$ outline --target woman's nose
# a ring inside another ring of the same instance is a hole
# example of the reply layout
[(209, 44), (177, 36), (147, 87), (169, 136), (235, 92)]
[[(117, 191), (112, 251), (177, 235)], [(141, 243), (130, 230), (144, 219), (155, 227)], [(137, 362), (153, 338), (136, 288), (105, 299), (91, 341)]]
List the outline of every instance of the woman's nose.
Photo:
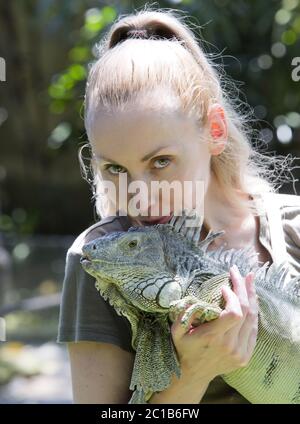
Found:
[(129, 202), (129, 209), (133, 209), (129, 213), (133, 216), (141, 215), (146, 216), (151, 216), (151, 209), (155, 211), (155, 206), (157, 206), (157, 201), (155, 193), (153, 193), (153, 189), (151, 189), (151, 180), (149, 181), (144, 178), (139, 180), (135, 180), (131, 186), (129, 186), (130, 191), (128, 194), (128, 199), (132, 201)]

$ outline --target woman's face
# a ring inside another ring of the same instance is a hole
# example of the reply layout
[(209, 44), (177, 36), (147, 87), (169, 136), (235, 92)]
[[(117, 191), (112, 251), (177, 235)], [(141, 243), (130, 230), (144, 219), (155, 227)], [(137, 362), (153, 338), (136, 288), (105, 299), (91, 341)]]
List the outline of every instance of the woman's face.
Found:
[[(172, 102), (164, 106), (151, 107), (151, 103), (148, 101), (122, 111), (109, 114), (105, 113), (98, 113), (90, 132), (90, 138), (98, 169), (103, 180), (113, 182), (116, 189), (116, 199), (110, 199), (117, 209), (124, 209), (124, 204), (120, 205), (119, 198), (120, 189), (119, 176), (127, 179), (127, 190), (133, 182), (140, 182), (148, 190), (141, 189), (127, 194), (125, 205), (128, 214), (137, 224), (144, 223), (147, 218), (155, 219), (167, 216), (184, 207), (196, 207), (196, 190), (200, 190), (199, 196), (203, 198), (209, 180), (210, 156), (207, 143), (203, 142), (205, 138), (204, 133), (197, 128), (195, 120), (176, 111)], [(169, 190), (169, 195), (164, 195), (153, 187), (154, 181), (158, 183), (164, 181), (170, 184), (176, 182), (176, 190)], [(138, 195), (139, 203), (133, 202), (133, 197)], [(138, 209), (133, 210), (129, 200), (135, 204)], [(185, 180), (191, 182), (184, 185)], [(195, 181), (200, 181), (197, 187)]]

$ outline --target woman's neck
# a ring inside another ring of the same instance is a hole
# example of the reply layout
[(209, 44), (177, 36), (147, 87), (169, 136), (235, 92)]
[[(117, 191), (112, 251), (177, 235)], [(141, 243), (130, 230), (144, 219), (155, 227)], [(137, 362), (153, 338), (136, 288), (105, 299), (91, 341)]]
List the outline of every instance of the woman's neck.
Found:
[(204, 204), (203, 239), (211, 228), (213, 231), (224, 230), (225, 234), (216, 239), (215, 246), (225, 243), (233, 245), (243, 245), (254, 242), (256, 235), (256, 223), (255, 218), (248, 207), (245, 201), (249, 198), (249, 194), (245, 193), (241, 193), (240, 196), (241, 201), (240, 204), (229, 198), (227, 194), (220, 186), (217, 182), (213, 174), (212, 174), (205, 197)]

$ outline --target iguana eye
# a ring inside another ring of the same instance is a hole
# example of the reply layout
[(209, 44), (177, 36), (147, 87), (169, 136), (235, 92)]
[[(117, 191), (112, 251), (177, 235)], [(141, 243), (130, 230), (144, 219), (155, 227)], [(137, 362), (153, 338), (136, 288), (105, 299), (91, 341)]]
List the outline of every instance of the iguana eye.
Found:
[(128, 244), (130, 248), (132, 248), (136, 246), (137, 246), (137, 240), (131, 240)]

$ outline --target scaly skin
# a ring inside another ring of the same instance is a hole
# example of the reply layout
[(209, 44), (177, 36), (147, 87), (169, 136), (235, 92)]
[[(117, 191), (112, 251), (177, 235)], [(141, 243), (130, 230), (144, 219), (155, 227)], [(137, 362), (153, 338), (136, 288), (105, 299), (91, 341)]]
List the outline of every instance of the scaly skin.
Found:
[(118, 314), (126, 317), (132, 325), (132, 345), (136, 352), (130, 387), (134, 392), (129, 403), (146, 403), (154, 392), (165, 390), (169, 386), (174, 373), (180, 378), (180, 365), (170, 332), (170, 326), (184, 310), (181, 322), (186, 329), (191, 317), (195, 313), (195, 322), (200, 324), (217, 318), (224, 308), (224, 300), (222, 296), (221, 287), (225, 285), (232, 287), (228, 271), (235, 263), (243, 276), (253, 270), (259, 305), (259, 328), (256, 346), (252, 358), (247, 366), (222, 376), (225, 381), (237, 390), (252, 403), (300, 403), (300, 277), (288, 280), (287, 271), (283, 266), (267, 265), (259, 266), (256, 253), (252, 249), (226, 250), (222, 247), (214, 251), (207, 251), (208, 245), (223, 232), (210, 232), (204, 241), (200, 241), (200, 226), (192, 229), (185, 225), (189, 217), (185, 212), (182, 217), (173, 218), (169, 224), (160, 224), (149, 227), (132, 227), (126, 232), (110, 233), (83, 246), (82, 267), (96, 279), (96, 287), (104, 298), (115, 308)]

